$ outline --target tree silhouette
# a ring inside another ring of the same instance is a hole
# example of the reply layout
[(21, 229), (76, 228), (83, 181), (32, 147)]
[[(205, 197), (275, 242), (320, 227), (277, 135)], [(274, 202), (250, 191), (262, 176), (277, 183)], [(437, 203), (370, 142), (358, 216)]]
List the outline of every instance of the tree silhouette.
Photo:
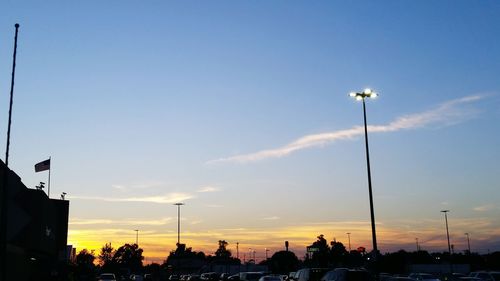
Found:
[(325, 239), (323, 234), (320, 234), (315, 242), (308, 247), (309, 249), (313, 251), (311, 257), (306, 258), (306, 263), (312, 266), (324, 267), (328, 266), (329, 254), (330, 249), (328, 245), (327, 240)]
[(228, 250), (226, 248), (228, 244), (225, 240), (219, 240), (218, 243), (218, 248), (215, 253), (215, 256), (220, 259), (227, 259), (231, 257), (231, 252)]
[(95, 257), (93, 253), (88, 251), (87, 249), (83, 249), (76, 255), (75, 260), (76, 265), (75, 272), (77, 276), (83, 279), (85, 278), (85, 276), (90, 278), (90, 277), (94, 275), (95, 270), (95, 266), (94, 263)]
[(267, 264), (269, 265), (271, 271), (276, 274), (288, 274), (289, 272), (296, 271), (299, 265), (299, 261), (297, 257), (293, 252), (287, 251), (280, 251), (273, 254), (270, 260)]
[(348, 253), (344, 245), (340, 242), (333, 241), (331, 242), (330, 257), (330, 262), (335, 266), (339, 266), (344, 264), (346, 260)]
[(169, 253), (169, 255), (162, 266), (164, 266), (170, 270), (174, 269), (174, 271), (178, 273), (183, 272), (193, 272), (198, 270), (204, 266), (206, 258), (204, 252), (198, 252), (192, 251), (192, 247), (188, 247), (184, 244), (178, 244), (176, 250)]
[(83, 249), (77, 254), (75, 258), (76, 262), (77, 265), (86, 266), (91, 266), (95, 265), (93, 263), (95, 259), (95, 256), (90, 252), (86, 249)]
[(137, 272), (142, 269), (142, 262), (144, 258), (142, 254), (143, 250), (139, 248), (137, 244), (125, 244), (117, 249), (113, 256), (112, 261), (121, 268), (127, 268), (133, 271)]
[(98, 257), (99, 263), (100, 266), (104, 268), (105, 267), (109, 267), (113, 257), (113, 254), (114, 250), (110, 243), (106, 243), (101, 249), (100, 253)]

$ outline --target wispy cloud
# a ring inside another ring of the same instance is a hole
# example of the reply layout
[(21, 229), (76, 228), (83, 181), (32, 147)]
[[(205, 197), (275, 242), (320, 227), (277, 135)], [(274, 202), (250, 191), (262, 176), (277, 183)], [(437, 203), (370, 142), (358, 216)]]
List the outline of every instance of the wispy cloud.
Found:
[(213, 204), (209, 204), (204, 206), (207, 206), (205, 207), (214, 208), (220, 208), (225, 207), (223, 205)]
[(81, 196), (68, 196), (69, 199), (86, 200), (92, 200), (112, 202), (138, 202), (155, 203), (162, 204), (169, 203), (167, 204), (179, 202), (194, 198), (194, 195), (187, 193), (170, 193), (170, 194), (154, 196), (136, 197), (121, 198), (103, 197)]
[(263, 220), (278, 220), (281, 218), (277, 216), (272, 216), (270, 217), (264, 217)]
[(166, 184), (160, 181), (144, 181), (146, 182), (141, 182), (133, 183), (128, 185), (120, 184), (114, 184), (111, 186), (115, 189), (120, 190), (139, 189), (143, 189), (154, 188), (159, 187)]
[(474, 211), (480, 212), (484, 212), (496, 209), (497, 207), (495, 205), (491, 204), (485, 204), (487, 205), (478, 206), (473, 208)]
[(155, 220), (150, 220), (128, 219), (117, 220), (103, 219), (95, 219), (73, 218), (70, 219), (69, 224), (74, 226), (77, 225), (134, 225), (150, 225), (154, 226), (159, 225), (164, 225), (172, 221), (172, 218), (168, 217), (166, 218), (162, 218)]
[(203, 186), (205, 187), (202, 187), (198, 190), (196, 191), (200, 193), (213, 192), (217, 192), (221, 190), (219, 187), (209, 186)]
[[(474, 111), (460, 106), (482, 99), (481, 95), (472, 95), (449, 101), (442, 104), (433, 109), (426, 111), (414, 114), (402, 116), (385, 125), (374, 125), (368, 126), (368, 131), (372, 133), (393, 132), (403, 130), (414, 129), (434, 125), (452, 125), (461, 122), (472, 117)], [(361, 126), (354, 126), (353, 128), (318, 134), (306, 135), (284, 146), (273, 149), (264, 150), (253, 153), (239, 155), (208, 161), (208, 164), (226, 162), (247, 163), (272, 158), (277, 158), (285, 156), (297, 151), (313, 147), (323, 146), (339, 140), (347, 140), (352, 139), (364, 134), (364, 128)]]

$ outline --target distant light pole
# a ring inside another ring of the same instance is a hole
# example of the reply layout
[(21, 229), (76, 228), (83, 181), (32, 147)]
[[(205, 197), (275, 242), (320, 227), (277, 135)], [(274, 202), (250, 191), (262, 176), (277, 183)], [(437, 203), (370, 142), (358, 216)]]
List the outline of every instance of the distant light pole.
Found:
[(176, 205), (178, 210), (178, 235), (177, 246), (180, 246), (180, 208), (182, 205), (186, 205), (183, 203), (177, 203), (173, 204)]
[(421, 251), (420, 250), (420, 248), (418, 238), (415, 238), (416, 242), (417, 252)]
[(451, 256), (451, 248), (449, 234), (448, 223), (447, 216), (447, 212), (448, 214), (449, 210), (441, 210), (442, 213), (444, 213), (445, 219), (446, 228), (447, 236), (448, 248), (450, 256)]
[(372, 187), (369, 154), (368, 138), (366, 113), (365, 98), (376, 98), (378, 95), (370, 89), (365, 89), (362, 93), (352, 92), (348, 95), (359, 101), (362, 101), (363, 107), (364, 124), (365, 140), (366, 155), (367, 169), (368, 178), (369, 198), (371, 219), (372, 237), (374, 255), (374, 259), (376, 262), (377, 258), (378, 252), (376, 236), (375, 219), (373, 203)]
[(352, 233), (348, 232), (346, 233), (348, 236), (348, 242), (349, 252), (351, 252), (351, 247), (350, 234)]
[(239, 259), (239, 242), (237, 242), (236, 245), (237, 255), (237, 259)]
[(133, 230), (136, 232), (136, 243), (135, 243), (138, 247), (138, 234), (139, 230), (137, 229)]
[(267, 248), (265, 248), (265, 255), (267, 261), (268, 259), (268, 255), (269, 249)]
[(468, 252), (469, 256), (471, 254), (470, 241), (469, 233), (465, 233), (466, 237), (467, 237), (468, 247)]

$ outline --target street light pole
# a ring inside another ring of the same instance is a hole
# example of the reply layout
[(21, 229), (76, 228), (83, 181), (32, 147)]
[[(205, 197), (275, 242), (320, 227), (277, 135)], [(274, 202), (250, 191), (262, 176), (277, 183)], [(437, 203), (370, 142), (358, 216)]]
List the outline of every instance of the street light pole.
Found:
[(139, 230), (137, 229), (133, 231), (137, 232), (136, 233), (136, 243), (135, 243), (138, 247), (138, 234)]
[(470, 241), (469, 233), (465, 233), (466, 237), (467, 237), (468, 247), (468, 252), (469, 256), (471, 254)]
[(440, 212), (443, 212), (445, 216), (446, 229), (447, 235), (448, 248), (450, 256), (451, 258), (451, 248), (449, 234), (448, 223), (447, 216), (447, 212), (448, 214), (449, 210), (443, 210)]
[(177, 246), (180, 246), (180, 208), (182, 205), (186, 205), (183, 203), (177, 203), (173, 204), (176, 205), (178, 210), (178, 233)]
[(349, 252), (351, 252), (351, 247), (350, 234), (352, 233), (348, 232), (346, 233), (348, 236), (348, 242)]
[(372, 189), (371, 174), (369, 154), (368, 136), (367, 129), (366, 107), (365, 102), (365, 98), (376, 98), (378, 95), (370, 89), (366, 89), (360, 93), (355, 93), (353, 92), (348, 95), (362, 101), (363, 107), (364, 126), (365, 138), (366, 157), (367, 167), (368, 180), (369, 196), (370, 210), (371, 220), (372, 236), (373, 250), (374, 254), (373, 258), (376, 262), (377, 258), (378, 252), (376, 236), (375, 217), (374, 213), (373, 198)]

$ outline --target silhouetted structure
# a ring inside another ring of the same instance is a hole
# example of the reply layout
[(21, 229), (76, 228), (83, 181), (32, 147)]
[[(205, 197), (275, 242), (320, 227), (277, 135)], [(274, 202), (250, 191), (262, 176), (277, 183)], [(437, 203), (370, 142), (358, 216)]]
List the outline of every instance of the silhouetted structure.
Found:
[(58, 268), (66, 259), (69, 201), (63, 200), (49, 199), (43, 190), (29, 189), (22, 183), (19, 176), (0, 161), (0, 181), (3, 197), (0, 202), (6, 205), (1, 208), (6, 212), (2, 218), (6, 218), (2, 223), (6, 235), (2, 244), (5, 248), (5, 253), (1, 260), (5, 263), (5, 280), (46, 280), (58, 274)]

